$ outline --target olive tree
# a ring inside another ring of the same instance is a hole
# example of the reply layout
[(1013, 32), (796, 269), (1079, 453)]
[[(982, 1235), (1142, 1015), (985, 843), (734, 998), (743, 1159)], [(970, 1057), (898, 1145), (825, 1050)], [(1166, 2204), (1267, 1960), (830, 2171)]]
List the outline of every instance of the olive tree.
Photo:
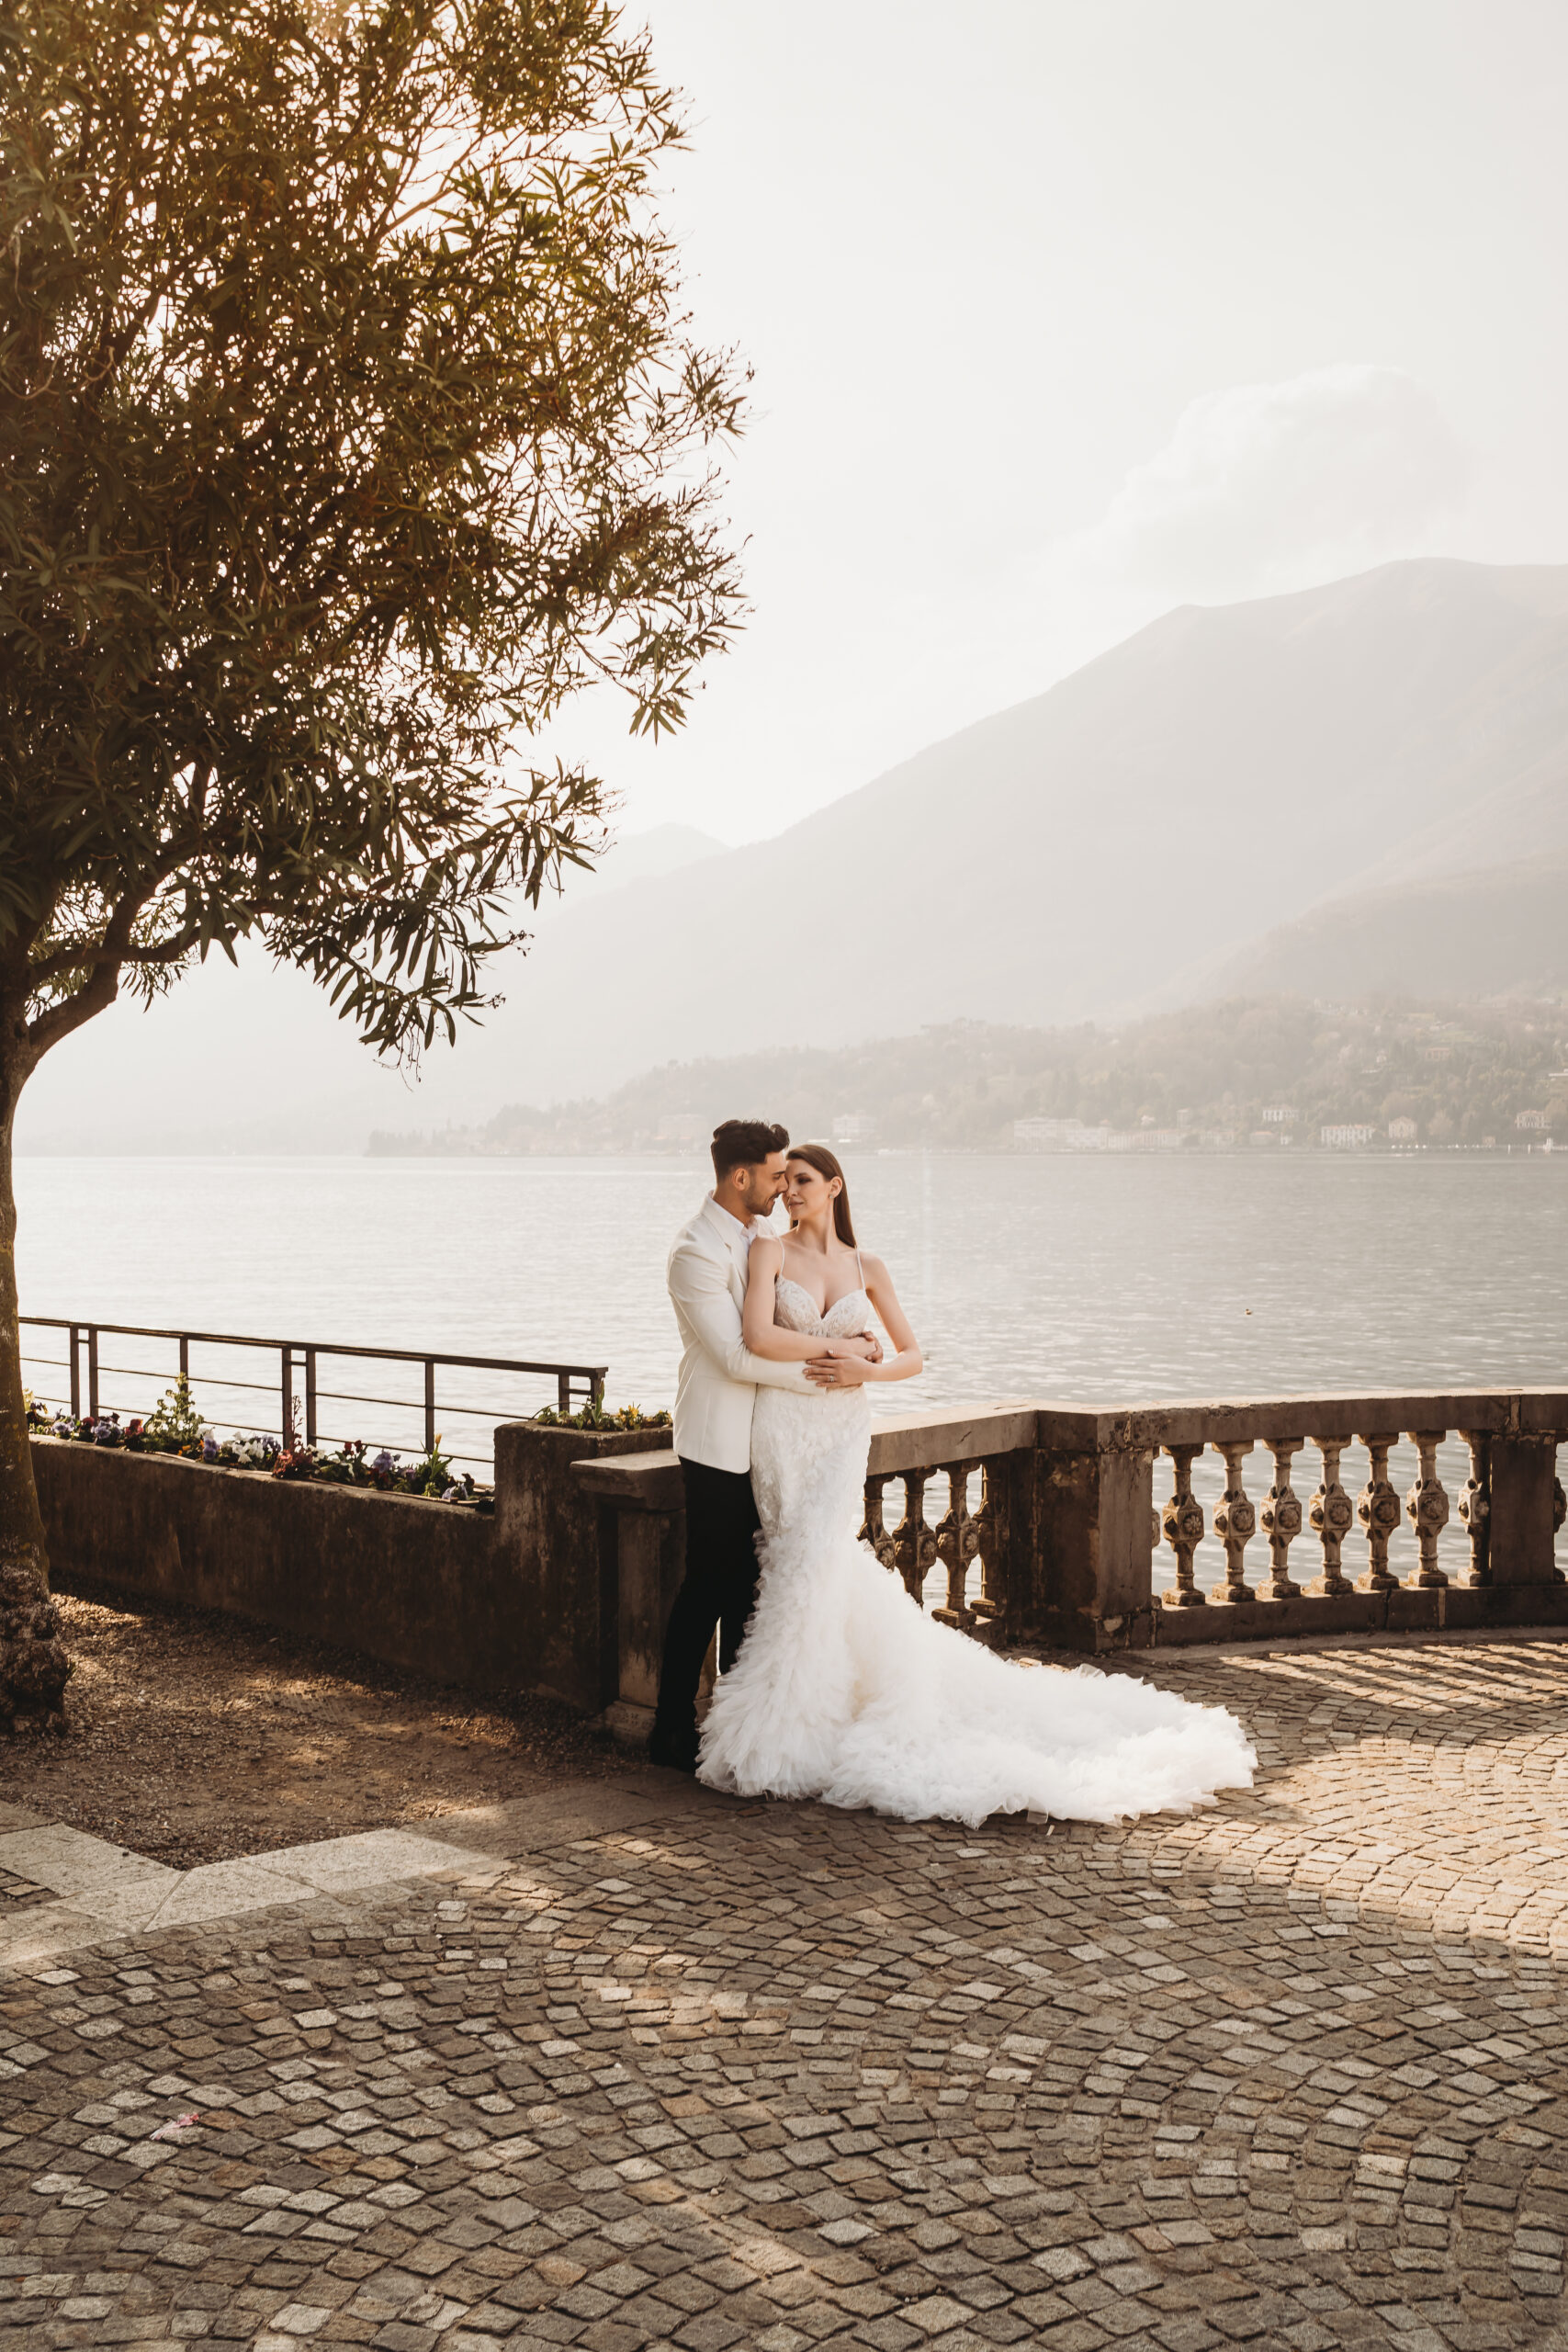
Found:
[(592, 0), (0, 0), (0, 1718), (57, 1709), (65, 1674), (29, 1458), (17, 1334), (11, 1143), (18, 1097), (41, 1057), (128, 989), (150, 997), (193, 960), (251, 937), (314, 977), (376, 1053), (415, 1054), (483, 1010), (488, 958), (520, 937), (519, 915), (603, 845), (602, 782), (537, 747), (585, 684), (623, 690), (635, 730), (679, 725), (697, 664), (737, 624), (739, 582), (715, 502), (712, 444), (739, 424), (735, 369), (692, 345), (652, 181), (681, 125), (645, 42)]

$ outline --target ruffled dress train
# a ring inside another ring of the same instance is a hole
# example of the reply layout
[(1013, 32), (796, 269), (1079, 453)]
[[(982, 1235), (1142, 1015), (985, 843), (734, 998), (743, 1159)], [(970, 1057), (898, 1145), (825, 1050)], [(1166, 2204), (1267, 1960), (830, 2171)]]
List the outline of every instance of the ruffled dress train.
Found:
[[(976, 1825), (992, 1814), (1022, 1810), (1097, 1822), (1212, 1804), (1218, 1790), (1250, 1784), (1257, 1758), (1241, 1725), (1224, 1710), (1194, 1704), (1131, 1676), (1008, 1660), (930, 1617), (853, 1532), (862, 1509), (871, 1430), (866, 1389), (810, 1395), (766, 1386), (758, 1392), (752, 1435), (752, 1480), (761, 1525), (758, 1600), (737, 1663), (718, 1682), (703, 1728), (698, 1777), (735, 1794), (808, 1798), (911, 1820), (936, 1817)], [(807, 1293), (781, 1279), (777, 1319), (824, 1338), (864, 1328), (870, 1302), (855, 1292), (821, 1318)]]

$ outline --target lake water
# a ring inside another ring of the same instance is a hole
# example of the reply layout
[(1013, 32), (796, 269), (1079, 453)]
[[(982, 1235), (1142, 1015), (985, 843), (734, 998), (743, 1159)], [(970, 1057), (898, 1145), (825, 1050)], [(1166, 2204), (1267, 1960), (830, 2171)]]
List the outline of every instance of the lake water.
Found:
[[(921, 1380), (874, 1393), (883, 1412), (1018, 1396), (1102, 1402), (1404, 1387), (1568, 1385), (1568, 1157), (1472, 1159), (1461, 1155), (1294, 1159), (1263, 1155), (1173, 1159), (871, 1156), (845, 1160), (860, 1237), (886, 1257), (929, 1359)], [(608, 1402), (669, 1403), (677, 1356), (662, 1272), (669, 1238), (703, 1196), (705, 1170), (697, 1159), (28, 1159), (17, 1163), (22, 1303), (28, 1312), (294, 1338), (609, 1364)], [(144, 1412), (173, 1364), (169, 1351), (119, 1341), (106, 1360), (149, 1369), (105, 1380), (105, 1402)], [(355, 1433), (412, 1443), (418, 1421), (377, 1408), (344, 1408)], [(270, 1426), (263, 1402), (204, 1392), (198, 1352), (194, 1385), (213, 1417)], [(539, 1383), (496, 1397), (494, 1379), (452, 1395), (513, 1411), (546, 1401)], [(1463, 1476), (1463, 1449), (1453, 1449), (1444, 1475)]]

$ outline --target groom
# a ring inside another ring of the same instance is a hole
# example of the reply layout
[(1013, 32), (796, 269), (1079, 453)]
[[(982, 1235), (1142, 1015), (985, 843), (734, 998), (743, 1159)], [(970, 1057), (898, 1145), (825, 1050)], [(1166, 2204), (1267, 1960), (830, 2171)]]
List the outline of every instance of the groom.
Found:
[[(750, 1482), (750, 1427), (757, 1384), (770, 1383), (806, 1393), (813, 1385), (852, 1384), (860, 1378), (852, 1362), (773, 1363), (750, 1353), (742, 1339), (749, 1249), (784, 1188), (788, 1137), (784, 1127), (758, 1121), (729, 1120), (711, 1138), (715, 1188), (673, 1243), (668, 1263), (668, 1285), (682, 1343), (674, 1414), (674, 1446), (684, 1469), (686, 1528), (685, 1575), (669, 1618), (649, 1756), (652, 1762), (694, 1773), (699, 1747), (694, 1704), (704, 1659), (716, 1623), (721, 1672), (732, 1666), (754, 1603), (758, 1569), (754, 1541), (760, 1524)], [(867, 1363), (880, 1361), (881, 1346), (868, 1335), (861, 1350)]]

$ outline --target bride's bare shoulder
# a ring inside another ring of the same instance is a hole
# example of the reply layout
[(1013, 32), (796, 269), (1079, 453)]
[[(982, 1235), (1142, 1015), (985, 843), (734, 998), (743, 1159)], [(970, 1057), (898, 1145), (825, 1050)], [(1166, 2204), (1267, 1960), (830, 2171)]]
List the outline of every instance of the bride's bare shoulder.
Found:
[(781, 1238), (777, 1234), (767, 1233), (757, 1236), (752, 1241), (750, 1253), (749, 1265), (764, 1273), (777, 1274), (783, 1265), (783, 1245)]

